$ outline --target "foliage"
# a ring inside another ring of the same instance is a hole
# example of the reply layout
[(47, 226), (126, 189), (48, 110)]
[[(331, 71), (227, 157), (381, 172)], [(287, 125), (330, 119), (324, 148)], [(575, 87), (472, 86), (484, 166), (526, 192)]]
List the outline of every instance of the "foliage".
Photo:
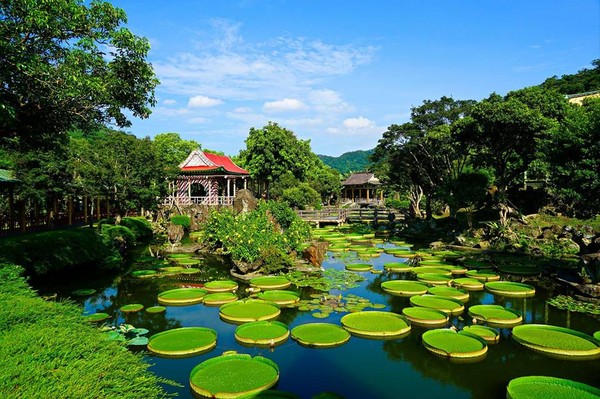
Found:
[(178, 133), (170, 132), (157, 134), (152, 141), (152, 146), (156, 154), (158, 164), (170, 175), (176, 174), (179, 170), (178, 165), (185, 160), (188, 155), (194, 150), (201, 149), (201, 144), (193, 140), (183, 140)]
[(374, 149), (364, 151), (360, 150), (344, 153), (337, 157), (322, 155), (317, 155), (325, 165), (337, 170), (340, 174), (349, 174), (349, 173), (367, 170), (370, 163), (369, 158), (373, 153)]
[(170, 219), (171, 223), (182, 226), (184, 229), (189, 230), (191, 223), (191, 219), (189, 216), (185, 215), (172, 215)]
[(121, 266), (121, 256), (110, 246), (106, 245), (98, 230), (89, 228), (49, 231), (5, 238), (0, 241), (0, 256), (3, 261), (22, 265), (29, 274), (40, 276), (55, 272), (78, 269), (95, 270), (113, 269)]
[(558, 296), (548, 299), (547, 303), (559, 309), (564, 310), (575, 312), (585, 313), (589, 314), (600, 315), (600, 304), (596, 303), (587, 302), (579, 301), (569, 296), (562, 295), (558, 295)]
[(130, 248), (136, 245), (136, 240), (134, 235), (129, 228), (119, 225), (102, 224), (100, 229), (104, 244), (109, 247), (113, 247), (120, 252), (126, 248)]
[(113, 326), (107, 327), (102, 328), (101, 331), (105, 333), (110, 341), (112, 340), (125, 343), (128, 346), (134, 346), (147, 345), (148, 339), (145, 335), (150, 331), (143, 328), (137, 328), (132, 325), (128, 324), (122, 324), (117, 327)]
[(83, 320), (80, 307), (64, 302), (47, 302), (36, 296), (20, 275), (21, 268), (11, 265), (0, 265), (0, 338), (4, 344), (0, 347), (0, 396), (18, 398), (94, 397), (145, 398), (166, 398), (166, 394), (159, 384), (165, 382), (148, 371), (149, 365), (140, 356), (124, 350), (122, 344), (108, 340), (99, 330)]
[(142, 217), (125, 217), (121, 219), (120, 224), (128, 228), (133, 234), (136, 240), (151, 237), (153, 233), (152, 227), (150, 223), (146, 218)]
[(310, 287), (322, 291), (328, 292), (333, 289), (340, 290), (344, 290), (357, 287), (359, 282), (365, 281), (365, 277), (358, 274), (347, 271), (328, 268), (317, 273), (306, 273), (299, 271), (294, 271), (286, 274), (287, 279), (293, 283), (296, 287)]
[(386, 207), (396, 209), (407, 209), (410, 205), (410, 201), (408, 200), (394, 199), (386, 199), (385, 203)]
[(560, 77), (554, 76), (547, 79), (540, 85), (543, 88), (556, 90), (563, 94), (574, 94), (600, 90), (600, 58), (592, 61), (593, 68), (584, 68), (575, 74), (565, 74)]
[(294, 221), (298, 219), (298, 218), (294, 211), (286, 204), (282, 202), (272, 201), (260, 201), (258, 204), (258, 209), (270, 212), (270, 213), (281, 227), (284, 230), (288, 229)]
[(316, 208), (320, 206), (321, 197), (318, 192), (311, 187), (306, 183), (300, 183), (298, 186), (287, 189), (283, 191), (282, 200), (288, 203), (291, 207), (299, 209)]

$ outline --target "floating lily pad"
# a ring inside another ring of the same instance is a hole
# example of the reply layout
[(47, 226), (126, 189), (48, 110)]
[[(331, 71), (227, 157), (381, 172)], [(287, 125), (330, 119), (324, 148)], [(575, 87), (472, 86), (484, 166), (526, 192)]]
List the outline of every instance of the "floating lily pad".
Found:
[(598, 331), (594, 333), (593, 336), (596, 339), (600, 341), (600, 331)]
[(178, 265), (185, 266), (192, 266), (200, 264), (201, 260), (192, 258), (178, 258), (180, 259), (175, 259), (175, 260)]
[(232, 292), (216, 292), (214, 293), (209, 293), (203, 297), (203, 303), (208, 306), (219, 306), (224, 304), (233, 302), (238, 300), (237, 295)]
[(302, 399), (297, 395), (290, 392), (278, 390), (267, 390), (261, 392), (257, 394), (253, 394), (249, 396), (245, 395), (239, 399)]
[(71, 292), (71, 295), (76, 296), (82, 297), (85, 296), (89, 296), (95, 294), (97, 291), (95, 289), (89, 288), (87, 289), (81, 289), (75, 290)]
[(483, 339), (489, 344), (497, 343), (500, 338), (500, 333), (495, 329), (490, 327), (478, 325), (472, 325), (470, 326), (465, 326), (462, 331), (468, 333), (476, 335)]
[(446, 325), (449, 319), (448, 315), (446, 313), (436, 309), (420, 307), (407, 307), (402, 310), (403, 315), (414, 324), (422, 326), (433, 327), (437, 327)]
[(201, 288), (179, 288), (161, 292), (158, 295), (158, 301), (163, 305), (187, 305), (201, 303), (204, 297), (207, 293), (207, 291)]
[(573, 312), (577, 312), (590, 314), (595, 315), (600, 315), (600, 304), (596, 303), (580, 301), (570, 296), (564, 295), (559, 295), (547, 300), (547, 303), (559, 309), (566, 310)]
[(498, 281), (496, 282), (489, 282), (485, 284), (485, 289), (490, 292), (490, 293), (507, 297), (531, 297), (535, 295), (535, 288), (530, 285), (521, 283), (505, 281)]
[(383, 264), (384, 269), (390, 272), (402, 273), (409, 272), (413, 268), (409, 264), (400, 262), (389, 262), (391, 263), (387, 263)]
[(157, 275), (157, 271), (155, 270), (149, 269), (145, 269), (143, 270), (138, 270), (131, 272), (131, 276), (133, 277), (142, 278), (152, 277)]
[(169, 266), (165, 267), (162, 267), (158, 269), (164, 274), (177, 274), (182, 272), (185, 268), (181, 266)]
[(260, 288), (261, 290), (280, 289), (285, 289), (289, 287), (291, 283), (286, 277), (282, 276), (263, 276), (261, 277), (257, 277), (250, 280), (250, 285), (254, 287)]
[(484, 289), (484, 284), (480, 281), (474, 278), (465, 277), (461, 278), (456, 278), (452, 280), (452, 285), (458, 288), (464, 289), (468, 291), (480, 291)]
[(350, 338), (350, 333), (338, 325), (326, 323), (310, 323), (306, 324), (300, 325), (292, 329), (291, 334), (292, 338), (297, 341), (300, 345), (311, 347), (326, 348), (339, 346), (347, 342)]
[(290, 333), (288, 327), (283, 323), (276, 321), (255, 321), (253, 322), (245, 323), (236, 328), (235, 333), (235, 337), (238, 342), (248, 345), (264, 345), (275, 346), (284, 343), (287, 339)]
[(137, 312), (145, 308), (144, 307), (142, 304), (128, 304), (123, 306), (122, 306), (118, 309), (122, 312), (126, 313), (130, 313)]
[(451, 271), (442, 267), (424, 266), (418, 266), (412, 268), (411, 272), (417, 275), (425, 273), (432, 274), (436, 274), (445, 276), (449, 277), (452, 275)]
[(469, 334), (458, 333), (450, 329), (437, 329), (424, 332), (422, 336), (422, 341), (427, 350), (439, 356), (456, 361), (475, 361), (483, 359), (487, 353), (488, 347), (484, 340)]
[(224, 355), (206, 360), (193, 368), (190, 374), (190, 385), (193, 391), (198, 395), (211, 398), (236, 398), (261, 392), (268, 389), (276, 384), (279, 378), (279, 368), (274, 362), (266, 358), (259, 356), (252, 357), (246, 354), (224, 354)]
[(474, 260), (472, 259), (467, 259), (462, 262), (464, 266), (468, 267), (470, 269), (475, 269), (479, 270), (484, 269), (491, 269), (492, 265), (489, 263), (485, 261)]
[(600, 358), (600, 342), (591, 336), (572, 329), (555, 326), (540, 324), (528, 324), (515, 327), (512, 332), (513, 339), (531, 350), (553, 357), (571, 360), (588, 360)]
[(426, 293), (429, 288), (427, 284), (409, 280), (392, 280), (381, 283), (381, 288), (386, 292), (392, 295), (401, 296), (406, 296), (421, 295)]
[(108, 314), (103, 312), (99, 312), (97, 313), (96, 313), (84, 316), (85, 321), (92, 322), (98, 322), (103, 321), (109, 318), (111, 316)]
[(370, 338), (395, 338), (404, 336), (409, 334), (411, 328), (409, 322), (405, 317), (392, 312), (378, 311), (364, 311), (348, 314), (342, 317), (341, 322), (344, 328), (354, 335)]
[(422, 273), (417, 275), (417, 280), (430, 284), (435, 285), (447, 285), (451, 283), (453, 279), (447, 275), (431, 273)]
[(298, 302), (300, 298), (299, 294), (293, 291), (281, 290), (269, 290), (258, 294), (259, 299), (275, 303), (281, 305), (287, 305), (292, 304)]
[(600, 389), (581, 383), (566, 379), (544, 376), (526, 376), (510, 380), (507, 387), (507, 399), (533, 399), (537, 398), (552, 399), (596, 399), (600, 397)]
[(434, 295), (452, 298), (457, 299), (463, 302), (467, 302), (469, 298), (469, 294), (467, 293), (452, 287), (442, 286), (436, 286), (428, 289), (428, 293)]
[(193, 254), (189, 253), (176, 253), (167, 255), (168, 258), (171, 259), (186, 259), (191, 258)]
[(278, 306), (270, 302), (259, 300), (247, 300), (245, 301), (238, 301), (220, 306), (220, 315), (222, 319), (229, 322), (238, 323), (266, 320), (274, 320), (281, 312)]
[(470, 270), (466, 272), (466, 276), (472, 278), (474, 278), (482, 282), (498, 281), (500, 278), (500, 276), (492, 272), (487, 271), (483, 270)]
[(371, 270), (372, 269), (372, 265), (371, 264), (359, 263), (355, 263), (353, 264), (348, 264), (345, 266), (346, 270), (360, 272), (367, 272)]
[(516, 310), (498, 305), (488, 304), (490, 305), (475, 305), (470, 307), (468, 311), (470, 316), (478, 320), (486, 321), (490, 326), (497, 327), (510, 327), (522, 323), (522, 315)]
[(460, 315), (464, 310), (464, 305), (462, 301), (452, 298), (435, 295), (429, 295), (417, 295), (410, 297), (410, 303), (414, 306), (436, 309), (442, 311), (447, 314), (452, 315)]
[(166, 307), (164, 306), (154, 306), (146, 308), (146, 312), (151, 313), (161, 313), (166, 311)]
[(217, 280), (215, 281), (211, 281), (204, 284), (204, 288), (208, 293), (220, 292), (233, 291), (238, 288), (238, 283), (234, 281), (228, 280)]
[(216, 346), (217, 336), (217, 332), (213, 329), (201, 327), (184, 327), (169, 330), (158, 333), (150, 337), (147, 347), (150, 352), (163, 356), (174, 357), (183, 357), (196, 355), (208, 352)]

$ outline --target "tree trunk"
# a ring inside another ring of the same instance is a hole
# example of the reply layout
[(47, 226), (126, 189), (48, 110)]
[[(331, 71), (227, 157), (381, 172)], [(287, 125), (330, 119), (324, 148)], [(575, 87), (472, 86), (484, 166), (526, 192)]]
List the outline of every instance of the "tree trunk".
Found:
[(410, 202), (410, 209), (409, 211), (411, 216), (418, 218), (422, 218), (422, 213), (420, 209), (420, 203), (422, 199), (423, 195), (423, 189), (419, 186), (413, 186), (408, 194), (408, 198)]

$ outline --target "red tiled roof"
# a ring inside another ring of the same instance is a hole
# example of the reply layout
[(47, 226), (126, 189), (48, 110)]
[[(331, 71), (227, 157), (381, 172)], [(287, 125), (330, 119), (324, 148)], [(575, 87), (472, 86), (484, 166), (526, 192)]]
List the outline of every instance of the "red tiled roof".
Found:
[(243, 174), (247, 175), (250, 173), (234, 164), (232, 160), (228, 157), (205, 152), (203, 154), (213, 165), (201, 165), (180, 167), (182, 171), (196, 171), (200, 172), (221, 171), (238, 174)]

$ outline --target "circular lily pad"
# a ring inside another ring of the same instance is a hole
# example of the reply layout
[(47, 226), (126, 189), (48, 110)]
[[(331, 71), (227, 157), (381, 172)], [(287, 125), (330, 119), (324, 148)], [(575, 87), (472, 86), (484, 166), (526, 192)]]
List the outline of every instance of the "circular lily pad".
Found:
[(216, 292), (214, 293), (209, 293), (203, 297), (203, 303), (207, 306), (219, 306), (228, 303), (233, 302), (238, 300), (237, 295), (232, 292)]
[(487, 271), (483, 270), (470, 270), (466, 272), (466, 276), (472, 278), (474, 278), (482, 282), (498, 281), (500, 278), (500, 276), (492, 272)]
[(275, 346), (284, 343), (287, 339), (290, 333), (288, 327), (283, 323), (276, 321), (255, 321), (253, 322), (245, 323), (236, 328), (235, 333), (236, 340), (240, 343), (248, 345), (264, 345)]
[(165, 267), (160, 267), (159, 270), (164, 274), (177, 274), (182, 272), (185, 268), (181, 266), (169, 266)]
[(142, 270), (138, 270), (131, 272), (131, 276), (133, 277), (142, 278), (152, 277), (156, 275), (157, 273), (157, 271), (155, 270), (149, 269), (146, 269)]
[(275, 303), (279, 305), (287, 305), (295, 303), (299, 301), (300, 297), (298, 293), (292, 291), (282, 290), (270, 290), (268, 291), (261, 292), (257, 295), (259, 299)]
[(427, 284), (419, 282), (408, 280), (392, 280), (381, 283), (381, 288), (387, 293), (397, 296), (406, 296), (421, 295), (426, 293), (429, 288)]
[(469, 298), (469, 294), (452, 287), (436, 286), (428, 289), (427, 293), (434, 295), (452, 298), (457, 299), (463, 302), (467, 302)]
[(535, 295), (535, 288), (530, 285), (521, 283), (505, 281), (499, 281), (495, 282), (489, 282), (485, 284), (485, 289), (493, 294), (509, 297), (531, 297)]
[(452, 280), (452, 284), (456, 287), (464, 289), (468, 291), (480, 291), (484, 289), (484, 284), (480, 281), (474, 278), (465, 277), (463, 278), (457, 278)]
[(408, 272), (413, 268), (409, 264), (400, 262), (391, 262), (383, 264), (384, 269), (390, 272), (403, 273)]
[(161, 292), (158, 295), (158, 302), (163, 305), (187, 305), (201, 303), (204, 297), (207, 293), (207, 291), (201, 288), (179, 288)]
[(472, 325), (470, 326), (465, 326), (462, 331), (468, 333), (476, 335), (483, 339), (489, 344), (497, 343), (500, 338), (499, 332), (495, 329), (490, 327), (478, 325)]
[(200, 264), (201, 260), (192, 258), (178, 258), (180, 259), (175, 259), (175, 261), (178, 265), (183, 266), (192, 266)]
[(85, 321), (92, 322), (98, 322), (103, 321), (109, 318), (111, 316), (108, 314), (103, 312), (99, 312), (97, 313), (96, 313), (84, 316)]
[(430, 284), (435, 285), (447, 285), (452, 282), (453, 278), (443, 274), (427, 273), (421, 273), (417, 275), (417, 280)]
[(188, 259), (192, 257), (192, 254), (190, 253), (175, 253), (167, 255), (167, 258), (175, 260), (176, 259)]
[(450, 277), (452, 274), (449, 270), (442, 267), (426, 266), (419, 266), (411, 268), (411, 272), (412, 272), (418, 276), (420, 274), (426, 273), (431, 274), (436, 274), (445, 276)]
[(452, 298), (435, 295), (430, 295), (426, 294), (421, 296), (417, 295), (410, 297), (410, 303), (414, 306), (429, 308), (440, 310), (447, 314), (454, 315), (460, 315), (464, 310), (464, 305), (462, 301)]
[(446, 313), (436, 309), (421, 307), (407, 307), (402, 310), (403, 315), (414, 324), (422, 326), (431, 327), (437, 327), (446, 325), (449, 319), (448, 315)]
[(553, 357), (572, 360), (587, 360), (600, 358), (600, 342), (592, 337), (579, 331), (561, 327), (541, 324), (528, 324), (515, 327), (512, 332), (513, 339), (531, 350)]
[(552, 399), (564, 399), (568, 398), (587, 399), (597, 399), (600, 395), (600, 389), (581, 383), (566, 379), (544, 376), (526, 376), (510, 380), (507, 387), (507, 399), (533, 399), (537, 398)]
[(250, 280), (250, 284), (251, 286), (259, 288), (263, 290), (278, 289), (285, 289), (289, 287), (291, 283), (288, 279), (283, 276), (260, 276), (262, 277), (257, 277)]
[(470, 307), (468, 311), (469, 315), (475, 319), (487, 322), (490, 326), (505, 327), (510, 327), (522, 323), (522, 316), (518, 311), (498, 305), (490, 305), (475, 305)]
[(474, 361), (483, 359), (487, 352), (488, 347), (484, 340), (468, 334), (459, 333), (450, 329), (437, 329), (424, 332), (422, 336), (422, 341), (427, 350), (439, 356), (457, 361)]
[(345, 315), (341, 319), (341, 323), (344, 328), (354, 335), (370, 338), (395, 338), (404, 336), (409, 334), (411, 328), (409, 323), (405, 317), (392, 312), (378, 311), (362, 311)]
[(189, 268), (185, 268), (179, 273), (188, 275), (200, 273), (202, 271), (198, 268), (188, 267)]
[(151, 336), (147, 345), (148, 350), (153, 353), (163, 356), (178, 357), (192, 356), (210, 351), (216, 346), (217, 336), (217, 332), (213, 329), (201, 327), (183, 327), (164, 331)]
[(126, 313), (130, 313), (137, 312), (143, 309), (145, 307), (141, 304), (129, 304), (122, 306), (118, 309), (122, 312)]
[(154, 306), (146, 308), (146, 312), (151, 313), (161, 313), (166, 311), (166, 307), (164, 306)]
[(348, 264), (345, 266), (346, 270), (360, 272), (367, 272), (371, 270), (373, 266), (371, 264), (359, 263), (356, 263), (352, 264)]
[(225, 354), (220, 356), (206, 360), (193, 368), (190, 374), (190, 385), (193, 391), (200, 396), (212, 398), (236, 398), (261, 392), (268, 389), (276, 384), (279, 378), (279, 368), (274, 362), (266, 358), (259, 356), (252, 357), (246, 354)]
[(233, 291), (238, 288), (238, 283), (234, 281), (228, 280), (214, 280), (216, 281), (211, 281), (204, 284), (204, 288), (208, 293), (220, 292)]
[(594, 333), (593, 336), (595, 339), (600, 340), (600, 331), (598, 331)]
[(281, 312), (278, 306), (270, 302), (259, 300), (248, 300), (244, 301), (237, 301), (220, 306), (220, 315), (223, 320), (235, 323), (241, 323), (254, 321), (269, 320), (275, 319)]
[(347, 342), (350, 338), (350, 333), (338, 325), (326, 323), (309, 323), (307, 324), (300, 325), (292, 329), (291, 334), (292, 338), (300, 344), (304, 346), (323, 348), (334, 347), (339, 346)]

